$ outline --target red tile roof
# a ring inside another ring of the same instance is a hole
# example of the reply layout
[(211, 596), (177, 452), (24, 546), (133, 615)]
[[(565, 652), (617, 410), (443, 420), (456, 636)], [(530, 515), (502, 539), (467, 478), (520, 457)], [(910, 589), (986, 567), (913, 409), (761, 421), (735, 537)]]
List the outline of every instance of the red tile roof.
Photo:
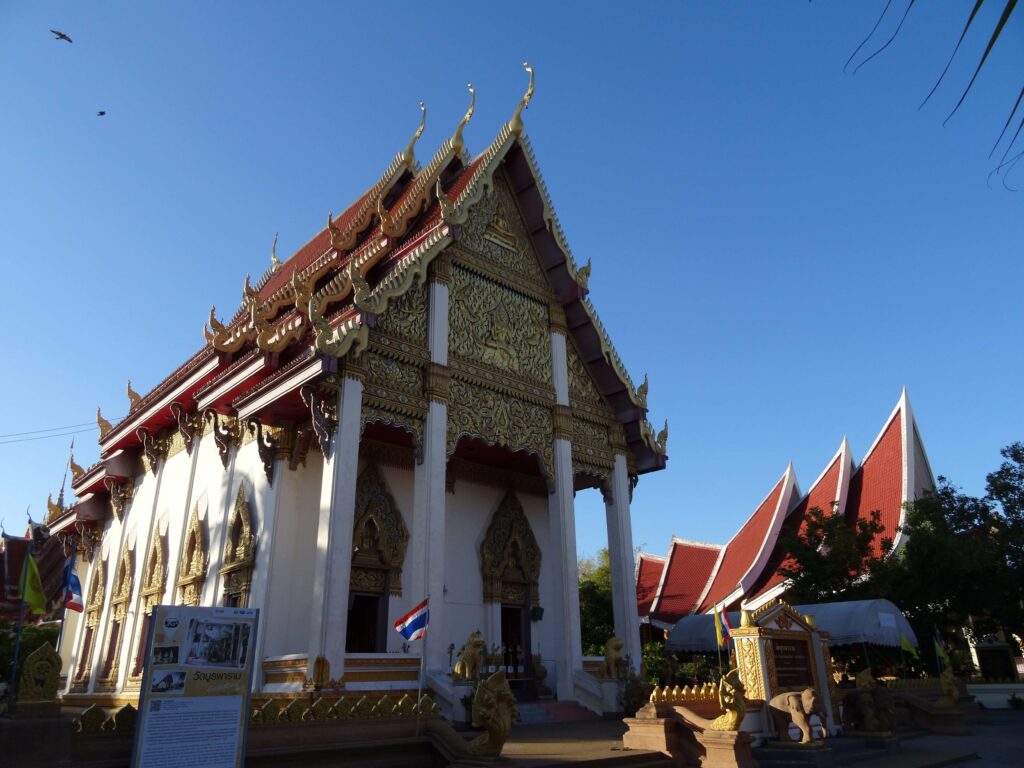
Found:
[(691, 542), (673, 538), (667, 562), (655, 602), (651, 607), (651, 616), (658, 620), (673, 623), (683, 616), (691, 614), (699, 601), (722, 550), (722, 546)]
[[(783, 525), (783, 529), (790, 532), (798, 530), (802, 533), (806, 528), (806, 514), (810, 509), (817, 508), (827, 511), (831, 509), (834, 502), (838, 500), (840, 495), (839, 485), (842, 463), (845, 459), (845, 452), (840, 450), (823, 474), (787, 517)], [(750, 600), (764, 593), (782, 582), (785, 578), (777, 572), (784, 565), (792, 565), (794, 561), (788, 551), (777, 544), (760, 576), (745, 598)]]
[(715, 604), (725, 599), (740, 586), (740, 582), (754, 564), (768, 535), (784, 490), (786, 475), (784, 474), (748, 520), (727, 545), (720, 565), (709, 590), (697, 612), (709, 611)]
[(650, 612), (665, 565), (666, 558), (645, 553), (640, 553), (637, 568), (637, 603), (639, 616), (647, 616)]
[(880, 512), (884, 532), (873, 543), (873, 554), (881, 554), (881, 538), (894, 539), (901, 520), (904, 482), (902, 412), (898, 408), (875, 444), (851, 478), (848, 501), (846, 507), (846, 518), (852, 524), (858, 519), (869, 519), (871, 512), (876, 510)]

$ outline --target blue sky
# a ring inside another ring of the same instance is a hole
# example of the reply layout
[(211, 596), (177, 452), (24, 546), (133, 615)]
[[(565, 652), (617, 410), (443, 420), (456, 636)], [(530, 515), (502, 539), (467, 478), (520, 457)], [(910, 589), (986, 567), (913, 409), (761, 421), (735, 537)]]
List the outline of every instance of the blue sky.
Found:
[[(931, 103), (917, 110), (951, 52), (972, 2), (916, 8), (893, 45), (854, 76), (842, 67), (885, 3), (878, 3), (441, 4), (239, 3), (7, 3), (0, 5), (0, 252), (6, 273), (7, 349), (0, 385), (0, 435), (91, 422), (97, 403), (110, 418), (124, 414), (126, 378), (144, 393), (199, 348), (209, 305), (228, 315), (238, 305), (244, 274), (264, 271), (275, 231), (279, 256), (288, 256), (378, 177), (416, 128), (420, 98), (429, 109), (421, 159), (451, 134), (466, 105), (466, 81), (477, 86), (477, 112), (465, 133), (470, 152), (482, 151), (511, 113), (524, 88), (523, 58), (537, 67), (537, 94), (525, 115), (528, 134), (576, 258), (593, 261), (591, 296), (634, 378), (650, 374), (651, 421), (670, 420), (669, 469), (642, 478), (633, 503), (634, 543), (663, 554), (671, 535), (724, 543), (792, 461), (805, 490), (847, 434), (858, 460), (907, 385), (933, 468), (978, 494), (1003, 445), (1024, 438), (1021, 381), (1023, 198), (986, 179), (995, 162), (986, 159), (1020, 87), (1024, 14), (1017, 14), (960, 112), (942, 126), (986, 40), (972, 38)], [(21, 531), (26, 505), (41, 516), (63, 473), (68, 437), (20, 442), (0, 437), (0, 515), (9, 531)], [(601, 499), (591, 491), (578, 496), (578, 549), (590, 554), (605, 542)], [(94, 430), (77, 436), (76, 455), (83, 466), (98, 458)], [(73, 45), (52, 40), (50, 27), (70, 33)]]

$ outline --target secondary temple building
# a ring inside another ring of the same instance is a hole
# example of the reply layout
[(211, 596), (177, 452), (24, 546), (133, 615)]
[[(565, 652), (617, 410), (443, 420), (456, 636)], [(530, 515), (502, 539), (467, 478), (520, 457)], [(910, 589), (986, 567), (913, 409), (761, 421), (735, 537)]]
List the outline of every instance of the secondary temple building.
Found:
[[(79, 546), (77, 565), (86, 603), (84, 614), (69, 613), (61, 649), (66, 671), (65, 703), (117, 703), (137, 697), (150, 612), (157, 603), (260, 608), (257, 691), (300, 691), (313, 680), (350, 690), (379, 685), (414, 687), (419, 652), (425, 646), (428, 677), (442, 685), (455, 649), (476, 629), (527, 678), (540, 660), (559, 699), (574, 699), (574, 678), (582, 669), (577, 587), (574, 491), (594, 486), (604, 493), (615, 594), (615, 627), (634, 666), (640, 658), (629, 499), (639, 475), (665, 467), (667, 426), (658, 433), (647, 420), (647, 383), (635, 387), (587, 295), (590, 264), (580, 266), (569, 250), (523, 128), (521, 113), (533, 91), (531, 87), (491, 145), (474, 158), (466, 152), (462, 134), (474, 101), (451, 137), (423, 167), (413, 155), (423, 124), (374, 185), (285, 262), (278, 261), (254, 284), (246, 277), (243, 305), (223, 322), (211, 311), (204, 346), (144, 396), (129, 389), (130, 412), (116, 425), (99, 416), (101, 459), (86, 470), (73, 466), (76, 504), (51, 516), (51, 530)], [(428, 640), (409, 649), (391, 623), (430, 595)]]
[(781, 529), (800, 530), (810, 509), (818, 508), (844, 517), (852, 525), (878, 511), (884, 529), (873, 544), (876, 552), (881, 551), (883, 537), (893, 540), (892, 554), (898, 550), (903, 540), (898, 528), (904, 523), (904, 504), (935, 488), (934, 477), (905, 391), (860, 464), (855, 466), (846, 439), (805, 494), (800, 488), (791, 464), (726, 546), (707, 544), (672, 537), (666, 557), (641, 552), (636, 564), (637, 604), (641, 622), (657, 628), (668, 628), (685, 615), (710, 613), (718, 609), (757, 609), (784, 595), (788, 584), (778, 568), (793, 560), (778, 540)]

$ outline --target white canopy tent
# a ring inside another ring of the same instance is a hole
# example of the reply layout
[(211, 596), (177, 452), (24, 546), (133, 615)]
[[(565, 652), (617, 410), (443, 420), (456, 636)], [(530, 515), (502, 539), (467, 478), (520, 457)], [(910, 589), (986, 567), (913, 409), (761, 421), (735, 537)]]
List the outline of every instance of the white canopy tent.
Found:
[[(884, 599), (866, 600), (793, 606), (796, 612), (812, 615), (819, 630), (829, 633), (829, 643), (833, 646), (859, 644), (864, 643), (896, 647), (901, 647), (901, 635), (906, 636), (913, 646), (917, 646), (916, 635), (898, 607)], [(692, 615), (680, 619), (670, 631), (666, 646), (670, 650), (698, 652), (714, 652), (717, 646), (713, 615)], [(728, 615), (729, 623), (735, 628), (740, 627), (740, 613), (731, 611)]]

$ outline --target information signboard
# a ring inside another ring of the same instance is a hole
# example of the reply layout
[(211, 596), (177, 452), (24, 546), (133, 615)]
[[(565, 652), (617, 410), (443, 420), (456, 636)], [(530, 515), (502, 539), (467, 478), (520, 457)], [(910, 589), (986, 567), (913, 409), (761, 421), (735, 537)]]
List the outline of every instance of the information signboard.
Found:
[(777, 683), (779, 690), (788, 689), (798, 689), (813, 686), (813, 678), (811, 664), (813, 663), (808, 642), (802, 639), (782, 640), (776, 639), (771, 642), (774, 655)]
[(168, 768), (186, 763), (197, 768), (243, 768), (259, 610), (222, 607), (155, 606), (152, 614), (133, 749), (132, 766), (136, 768)]

